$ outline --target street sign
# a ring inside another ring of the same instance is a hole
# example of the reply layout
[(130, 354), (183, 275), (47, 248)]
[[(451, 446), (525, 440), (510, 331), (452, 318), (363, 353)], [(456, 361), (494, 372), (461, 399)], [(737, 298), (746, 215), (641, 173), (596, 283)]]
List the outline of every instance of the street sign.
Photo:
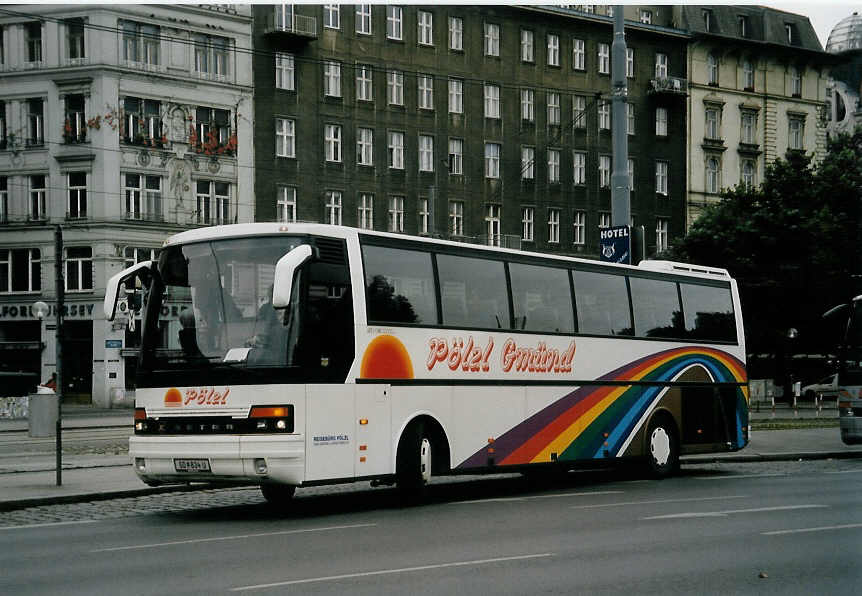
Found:
[(630, 226), (624, 225), (605, 228), (600, 228), (600, 260), (606, 262), (631, 264), (631, 241)]

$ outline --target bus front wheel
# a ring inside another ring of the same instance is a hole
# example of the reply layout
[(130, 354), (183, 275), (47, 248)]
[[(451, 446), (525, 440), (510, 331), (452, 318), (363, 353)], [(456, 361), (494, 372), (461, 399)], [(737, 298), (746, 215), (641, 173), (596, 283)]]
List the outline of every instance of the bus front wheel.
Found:
[(672, 418), (667, 415), (657, 415), (652, 420), (648, 428), (646, 437), (645, 454), (648, 471), (653, 478), (664, 478), (672, 475), (679, 470), (679, 444), (675, 427)]
[(296, 487), (292, 485), (267, 484), (260, 485), (261, 492), (268, 504), (275, 506), (279, 506), (287, 504), (293, 497), (296, 489)]
[(419, 422), (410, 425), (405, 431), (399, 444), (396, 465), (396, 483), (401, 496), (408, 501), (421, 501), (426, 495), (427, 485), (430, 481), (432, 473), (432, 450), (431, 439), (425, 431), (425, 425)]

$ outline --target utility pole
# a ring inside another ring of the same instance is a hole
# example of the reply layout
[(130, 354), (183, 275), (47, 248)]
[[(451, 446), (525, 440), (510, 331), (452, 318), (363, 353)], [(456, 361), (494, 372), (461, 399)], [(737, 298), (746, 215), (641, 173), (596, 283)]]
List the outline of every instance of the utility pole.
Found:
[(57, 417), (55, 430), (56, 442), (55, 448), (56, 452), (56, 486), (62, 486), (62, 440), (61, 436), (62, 420), (62, 405), (64, 381), (63, 381), (62, 358), (63, 321), (64, 298), (63, 255), (63, 240), (62, 229), (60, 225), (55, 225), (55, 280), (56, 302), (56, 371)]
[(611, 49), (612, 69), (612, 141), (613, 159), (611, 179), (612, 217), (612, 226), (630, 226), (630, 195), (628, 185), (627, 117), (626, 110), (627, 102), (626, 57), (626, 47), (624, 29), (624, 6), (618, 4), (614, 9), (614, 35)]

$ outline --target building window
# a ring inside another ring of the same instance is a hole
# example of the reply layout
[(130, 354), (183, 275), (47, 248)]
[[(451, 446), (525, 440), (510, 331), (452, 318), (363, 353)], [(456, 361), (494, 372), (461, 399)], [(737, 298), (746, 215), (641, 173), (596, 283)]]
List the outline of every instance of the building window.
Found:
[(586, 153), (581, 151), (575, 151), (573, 154), (573, 180), (575, 185), (582, 185), (586, 184)]
[(548, 208), (548, 242), (556, 244), (560, 243), (560, 209), (554, 208)]
[(404, 169), (404, 133), (391, 131), (389, 134), (388, 150), (389, 158), (389, 168), (396, 169)]
[(501, 145), (497, 143), (485, 143), (485, 174), (486, 178), (496, 179), (500, 177), (500, 165)]
[(656, 221), (656, 253), (660, 253), (666, 251), (668, 248), (668, 232), (669, 222), (667, 218), (658, 217)]
[(739, 36), (743, 38), (747, 38), (749, 34), (748, 17), (741, 14), (738, 18), (738, 30)]
[(488, 205), (486, 208), (486, 215), (485, 220), (486, 224), (487, 244), (490, 246), (501, 246), (501, 232), (500, 223), (501, 205)]
[(634, 172), (634, 160), (628, 157), (627, 162), (627, 169), (628, 179), (629, 191), (634, 191), (634, 179), (635, 181)]
[(757, 184), (756, 175), (756, 162), (751, 159), (743, 159), (741, 166), (741, 179), (740, 181), (744, 187), (750, 190), (754, 188)]
[(581, 210), (576, 210), (573, 215), (573, 244), (578, 245), (584, 245), (586, 242), (586, 212)]
[(355, 27), (356, 33), (360, 34), (371, 35), (372, 33), (372, 8), (370, 4), (356, 4), (355, 19)]
[(295, 157), (295, 121), (291, 119), (276, 118), (276, 155), (280, 157)]
[(449, 111), (451, 113), (463, 114), (463, 81), (460, 79), (449, 79), (448, 83)]
[(532, 122), (534, 121), (534, 91), (531, 89), (521, 89), (521, 116), (522, 120)]
[(336, 29), (340, 29), (340, 7), (336, 4), (325, 4), (323, 7), (323, 24), (325, 28)]
[(626, 78), (634, 78), (634, 48), (626, 48)]
[(0, 292), (5, 294), (21, 292), (26, 293), (41, 291), (41, 254), (38, 248), (23, 248), (19, 249), (2, 248), (0, 252)]
[(610, 130), (611, 124), (610, 103), (606, 101), (599, 101), (598, 107), (599, 129), (603, 129)]
[(600, 188), (606, 188), (610, 187), (611, 167), (611, 157), (607, 155), (601, 155), (599, 158), (599, 184)]
[(560, 94), (555, 92), (548, 92), (547, 99), (548, 117), (547, 115), (549, 125), (556, 126), (560, 125), (561, 113), (560, 98)]
[(33, 64), (41, 63), (43, 59), (42, 42), (42, 23), (38, 22), (30, 22), (25, 24), (25, 37), (27, 62)]
[(453, 237), (464, 236), (464, 201), (449, 201), (449, 235)]
[(395, 40), (403, 40), (403, 11), (402, 7), (389, 5), (387, 8), (387, 38)]
[[(0, 150), (6, 150), (8, 142), (8, 137), (6, 113), (6, 104), (4, 101), (0, 101)], [(0, 28), (0, 36), (2, 36), (2, 28)], [(1, 37), (0, 41), (2, 41)]]
[(419, 171), (428, 172), (432, 172), (434, 169), (434, 138), (429, 135), (422, 135), (420, 134), (418, 138), (419, 150)]
[(522, 240), (530, 242), (534, 241), (534, 221), (535, 207), (524, 207), (522, 210)]
[(652, 11), (648, 10), (640, 10), (640, 22), (646, 24), (651, 24), (652, 20)]
[(276, 207), (276, 217), (277, 221), (287, 223), (292, 223), (297, 221), (297, 188), (290, 186), (279, 186)]
[(657, 194), (668, 195), (668, 169), (669, 165), (667, 161), (659, 161), (654, 162), (656, 163), (656, 180), (655, 185)]
[(535, 151), (534, 147), (528, 146), (523, 146), (521, 149), (521, 178), (524, 180), (534, 180), (535, 164)]
[(133, 65), (156, 66), (160, 64), (159, 52), (160, 46), (160, 30), (158, 26), (143, 24), (130, 21), (122, 21), (123, 39), (123, 58), (125, 62)]
[(599, 228), (609, 228), (611, 225), (611, 214), (606, 212), (599, 212)]
[(392, 196), (389, 200), (389, 211), (388, 232), (403, 233), (404, 231), (404, 196)]
[(341, 191), (326, 191), (326, 202), (325, 206), (326, 210), (326, 223), (333, 225), (342, 225), (342, 195)]
[(357, 131), (357, 165), (373, 166), (373, 129), (369, 128), (361, 127)]
[(126, 268), (131, 267), (138, 263), (158, 260), (159, 250), (153, 248), (128, 246), (124, 248), (124, 267)]
[(417, 14), (418, 30), (418, 43), (421, 45), (433, 45), (433, 14), (427, 11), (419, 10)]
[(560, 150), (556, 149), (548, 149), (548, 182), (551, 184), (558, 184), (560, 181)]
[(720, 108), (708, 107), (705, 110), (705, 135), (707, 139), (716, 140), (721, 140), (720, 127)]
[(433, 110), (433, 76), (429, 75), (418, 75), (418, 107), (421, 109)]
[(8, 201), (8, 176), (0, 176), (0, 223), (7, 223), (9, 218)]
[(756, 112), (748, 110), (743, 110), (741, 114), (741, 142), (748, 144), (757, 144), (756, 125)]
[(124, 184), (125, 208), (124, 217), (130, 219), (156, 221), (160, 220), (162, 215), (161, 188), (161, 176), (126, 173)]
[(332, 97), (341, 97), (341, 64), (334, 61), (324, 61), (324, 95)]
[(85, 97), (81, 94), (66, 95), (64, 99), (65, 109), (65, 118), (63, 130), (64, 143), (80, 143), (86, 141), (86, 133), (87, 131), (85, 113)]
[(69, 172), (67, 175), (68, 193), (67, 212), (67, 217), (72, 219), (83, 218), (87, 217), (87, 172)]
[(524, 62), (534, 62), (534, 35), (533, 31), (525, 29), (521, 29), (520, 33), (521, 37), (521, 60)]
[(69, 247), (65, 249), (65, 290), (69, 292), (88, 291), (93, 289), (93, 272), (92, 247)]
[[(123, 100), (123, 121), (120, 127), (121, 137), (124, 143), (143, 145), (160, 145), (167, 139), (163, 139), (161, 115), (161, 105), (160, 101), (126, 96)], [(208, 142), (207, 135), (211, 129), (209, 110), (200, 108), (196, 111), (197, 121), (197, 127), (195, 131), (196, 139), (192, 140), (192, 144)], [(227, 111), (219, 111), (225, 113), (219, 117), (227, 124)]]
[(793, 150), (803, 150), (804, 124), (804, 119), (797, 117), (789, 117), (789, 132), (788, 136), (789, 144), (789, 148)]
[(718, 157), (711, 156), (707, 158), (705, 167), (706, 173), (706, 193), (716, 194), (719, 192), (721, 184), (720, 180), (721, 176), (721, 167)]
[(449, 50), (462, 51), (463, 49), (463, 20), (459, 17), (449, 17), (448, 21), (449, 29)]
[(547, 62), (549, 66), (560, 66), (560, 49), (559, 36), (555, 34), (547, 34)]
[(581, 95), (575, 95), (573, 98), (573, 112), (574, 128), (586, 128), (587, 124), (586, 111), (586, 97)]
[(27, 146), (42, 146), (44, 143), (44, 117), (43, 113), (44, 107), (44, 100), (41, 98), (31, 98), (26, 101), (27, 109), (27, 135), (26, 142)]
[(399, 71), (388, 71), (387, 76), (387, 90), (388, 104), (404, 106), (404, 89), (403, 72)]
[(703, 9), (702, 14), (704, 22), (704, 30), (707, 32), (711, 32), (713, 27), (713, 14), (711, 9)]
[(719, 82), (719, 67), (718, 58), (714, 53), (709, 53), (707, 57), (707, 71), (708, 85), (717, 86)]
[(582, 71), (585, 70), (585, 41), (582, 39), (573, 39), (573, 69)]
[(295, 91), (295, 60), (293, 55), (285, 53), (276, 53), (275, 58), (276, 84), (276, 88), (287, 90)]
[(668, 74), (668, 55), (661, 53), (656, 53), (655, 68), (655, 77), (658, 79), (667, 78)]
[(324, 150), (325, 160), (331, 162), (342, 162), (341, 141), (342, 137), (341, 132), (341, 125), (326, 124), (324, 128), (325, 133), (324, 138)]
[(419, 234), (423, 234), (427, 235), (429, 232), (429, 223), (430, 219), (429, 202), (428, 198), (418, 198), (418, 210), (419, 224), (418, 228)]
[(627, 135), (635, 135), (635, 105), (632, 103), (626, 103), (627, 119)]
[(490, 23), (484, 23), (484, 52), (486, 56), (492, 56), (499, 57), (500, 53), (500, 29), (499, 25)]
[(745, 90), (749, 91), (753, 91), (755, 83), (754, 78), (754, 69), (753, 64), (750, 59), (743, 59), (742, 71), (743, 69), (743, 86)]
[[(231, 139), (230, 112), (226, 110), (201, 106), (196, 109), (197, 134), (203, 149), (210, 151), (215, 148), (228, 146)], [(147, 120), (148, 129), (146, 133), (152, 135), (161, 134), (161, 121), (155, 118), (156, 109), (147, 103), (144, 110), (150, 110), (154, 112)], [(161, 137), (162, 142), (166, 141), (165, 137)]]
[(668, 112), (667, 108), (661, 107), (657, 107), (655, 113), (655, 132), (656, 136), (667, 136), (668, 132)]
[(484, 87), (484, 114), (486, 118), (491, 118), (500, 119), (500, 86), (487, 84)]
[(86, 57), (85, 42), (85, 19), (81, 18), (71, 18), (65, 20), (67, 40), (67, 56), (70, 61), (80, 61)]
[(599, 42), (598, 47), (597, 61), (598, 71), (601, 74), (610, 74), (610, 49), (609, 44)]
[(801, 97), (802, 91), (802, 80), (800, 72), (798, 68), (792, 65), (790, 68), (791, 95), (795, 97)]
[(47, 218), (46, 204), (47, 182), (47, 175), (29, 175), (29, 185), (28, 218), (31, 220), (43, 220)]
[(373, 195), (369, 193), (360, 193), (357, 214), (357, 227), (364, 229), (373, 229)]
[(457, 138), (450, 138), (449, 141), (448, 164), (449, 170), (449, 174), (455, 175), (459, 175), (463, 174), (463, 139)]
[(356, 66), (356, 90), (357, 100), (362, 101), (373, 101), (372, 70), (369, 65)]
[(224, 37), (193, 34), (194, 46), (194, 69), (197, 74), (220, 80), (227, 78), (229, 74), (229, 54), (230, 40)]

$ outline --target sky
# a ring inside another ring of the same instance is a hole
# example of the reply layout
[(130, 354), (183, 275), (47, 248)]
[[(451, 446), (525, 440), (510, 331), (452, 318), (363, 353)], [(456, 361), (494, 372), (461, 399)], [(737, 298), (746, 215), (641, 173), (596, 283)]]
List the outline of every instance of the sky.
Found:
[(843, 3), (826, 1), (817, 3), (775, 2), (768, 2), (763, 5), (807, 16), (812, 24), (824, 49), (831, 31), (841, 20), (849, 16), (855, 11), (862, 12), (862, 4)]

